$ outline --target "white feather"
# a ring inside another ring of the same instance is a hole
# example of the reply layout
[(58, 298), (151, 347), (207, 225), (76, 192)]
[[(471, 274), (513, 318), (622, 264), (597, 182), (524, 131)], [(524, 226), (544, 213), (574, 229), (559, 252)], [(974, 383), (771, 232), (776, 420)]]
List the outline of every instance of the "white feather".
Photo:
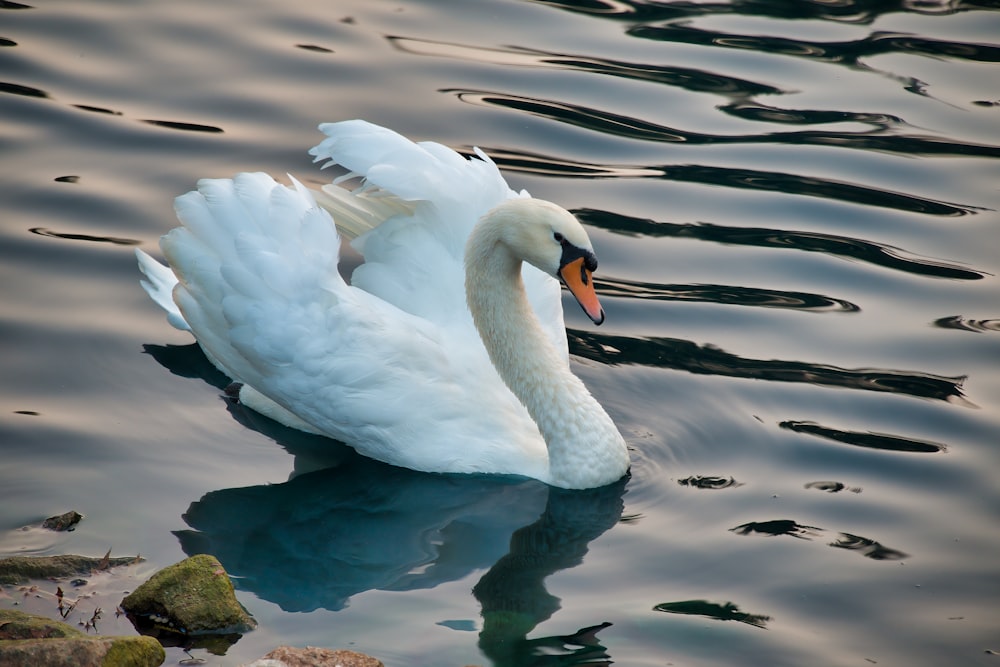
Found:
[(147, 279), (139, 282), (147, 293), (167, 314), (168, 323), (180, 330), (191, 331), (189, 326), (173, 300), (172, 291), (178, 281), (173, 271), (169, 268), (159, 263), (146, 253), (137, 248), (135, 252), (140, 269)]

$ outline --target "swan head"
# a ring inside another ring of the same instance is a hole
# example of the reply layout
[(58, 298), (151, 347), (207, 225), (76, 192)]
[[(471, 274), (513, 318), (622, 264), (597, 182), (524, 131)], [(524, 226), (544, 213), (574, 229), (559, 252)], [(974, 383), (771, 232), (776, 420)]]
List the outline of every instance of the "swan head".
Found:
[(483, 218), (497, 223), (501, 241), (515, 257), (527, 262), (563, 283), (574, 296), (581, 307), (594, 323), (600, 325), (604, 320), (604, 313), (595, 291), (592, 276), (598, 264), (590, 239), (580, 222), (568, 211), (551, 202), (530, 198), (515, 198), (506, 201), (493, 209)]

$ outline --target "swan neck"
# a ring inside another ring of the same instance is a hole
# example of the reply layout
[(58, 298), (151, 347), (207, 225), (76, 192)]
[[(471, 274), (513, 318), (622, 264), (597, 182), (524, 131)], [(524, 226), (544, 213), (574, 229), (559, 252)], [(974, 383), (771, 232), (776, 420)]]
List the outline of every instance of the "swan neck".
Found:
[(470, 311), (493, 365), (506, 385), (525, 407), (537, 426), (548, 447), (550, 484), (573, 488), (589, 488), (617, 481), (628, 469), (628, 456), (624, 441), (608, 415), (579, 379), (570, 371), (567, 361), (549, 340), (530, 305), (521, 276), (522, 262), (503, 241), (497, 225), (491, 225), (487, 218), (478, 224), (468, 242), (466, 254), (466, 293)]

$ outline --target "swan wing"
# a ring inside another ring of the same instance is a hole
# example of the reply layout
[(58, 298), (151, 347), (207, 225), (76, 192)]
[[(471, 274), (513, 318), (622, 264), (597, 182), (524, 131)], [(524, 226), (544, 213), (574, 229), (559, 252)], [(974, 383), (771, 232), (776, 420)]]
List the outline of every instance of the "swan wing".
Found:
[[(431, 141), (415, 143), (393, 131), (360, 119), (319, 125), (326, 139), (309, 151), (317, 162), (344, 167), (349, 172), (324, 188), (318, 197), (321, 205), (329, 209), (341, 229), (342, 222), (358, 218), (354, 212), (361, 205), (372, 209), (368, 224), (352, 225), (349, 233), (359, 232), (352, 244), (366, 259), (353, 273), (352, 284), (411, 313), (446, 327), (462, 327), (475, 336), (464, 298), (464, 246), (478, 218), (508, 198), (530, 196), (510, 188), (491, 159), (476, 148), (476, 157), (466, 158), (450, 148)], [(525, 263), (522, 276), (529, 299), (548, 337), (567, 359), (568, 355), (559, 284), (555, 279)], [(363, 177), (363, 186), (351, 194), (337, 184), (354, 176)]]

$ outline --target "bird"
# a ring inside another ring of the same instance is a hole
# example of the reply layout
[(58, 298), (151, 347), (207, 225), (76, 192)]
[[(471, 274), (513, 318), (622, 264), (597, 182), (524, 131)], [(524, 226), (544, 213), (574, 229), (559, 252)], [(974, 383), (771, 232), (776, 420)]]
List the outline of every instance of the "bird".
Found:
[[(288, 186), (263, 173), (240, 173), (230, 179), (201, 179), (195, 190), (176, 198), (174, 209), (181, 224), (159, 239), (166, 265), (136, 248), (142, 287), (165, 312), (171, 326), (190, 332), (213, 365), (232, 380), (241, 404), (290, 427), (342, 441), (366, 457), (423, 472), (524, 476), (565, 489), (597, 488), (617, 481), (629, 472), (628, 445), (610, 416), (571, 369), (559, 284), (565, 285), (595, 325), (605, 318), (592, 278), (598, 263), (586, 229), (567, 209), (510, 188), (494, 162), (477, 147), (469, 157), (434, 141), (414, 142), (389, 129), (360, 119), (320, 124), (324, 139), (308, 152), (325, 168), (336, 164), (345, 173), (318, 188), (308, 188), (290, 175)], [(364, 259), (345, 280), (340, 264), (344, 240)]]

